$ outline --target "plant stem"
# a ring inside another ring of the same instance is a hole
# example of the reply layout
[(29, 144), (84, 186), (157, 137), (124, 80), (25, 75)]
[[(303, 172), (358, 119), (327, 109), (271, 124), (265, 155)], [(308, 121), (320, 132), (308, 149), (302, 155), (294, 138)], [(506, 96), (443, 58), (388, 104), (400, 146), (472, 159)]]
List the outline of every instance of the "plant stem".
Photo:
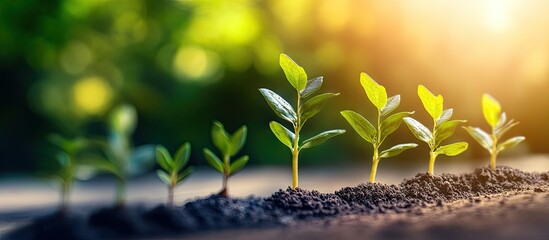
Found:
[(223, 178), (222, 189), (219, 194), (220, 195), (225, 197), (228, 196), (228, 188), (227, 190), (228, 181), (230, 170), (230, 162), (229, 164), (230, 157), (229, 155), (225, 155), (223, 159), (224, 161), (224, 169)]
[(434, 175), (434, 166), (437, 155), (432, 149), (430, 152), (429, 167), (428, 172), (430, 176)]
[(167, 204), (169, 207), (173, 206), (174, 198), (174, 190), (175, 186), (174, 184), (170, 184), (168, 187), (168, 200)]
[(376, 174), (377, 170), (377, 168), (379, 161), (378, 147), (376, 146), (374, 146), (373, 160), (372, 165), (370, 176), (370, 180), (369, 178), (370, 183), (374, 183), (375, 181)]
[(125, 204), (125, 181), (122, 177), (121, 179), (119, 179), (116, 192), (116, 200), (117, 204), (119, 207), (123, 207)]
[(492, 142), (493, 142), (492, 147), (490, 152), (491, 156), (490, 166), (492, 170), (495, 170), (496, 168), (496, 161), (498, 152), (497, 151), (497, 142), (498, 140), (495, 134), (494, 133), (494, 128), (492, 128), (492, 136), (491, 134)]
[(295, 135), (292, 152), (292, 179), (293, 177), (292, 185), (292, 189), (294, 189), (295, 190), (298, 186), (298, 168), (299, 146), (299, 135), (301, 128), (301, 98), (298, 90), (297, 95), (297, 124), (294, 125), (294, 135)]
[(61, 202), (60, 211), (64, 214), (68, 213), (68, 207), (70, 195), (71, 187), (71, 181), (70, 179), (66, 179), (62, 181), (62, 184), (61, 189), (62, 187), (61, 196)]

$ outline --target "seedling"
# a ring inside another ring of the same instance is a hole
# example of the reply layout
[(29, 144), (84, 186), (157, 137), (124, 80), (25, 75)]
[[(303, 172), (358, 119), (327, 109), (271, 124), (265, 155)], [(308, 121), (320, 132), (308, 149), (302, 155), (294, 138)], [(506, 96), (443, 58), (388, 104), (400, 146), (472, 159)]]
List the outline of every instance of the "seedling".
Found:
[(154, 159), (155, 149), (153, 145), (145, 145), (135, 148), (132, 147), (131, 137), (137, 124), (137, 113), (134, 107), (130, 105), (123, 105), (114, 109), (110, 116), (110, 131), (109, 136), (106, 142), (100, 142), (106, 158), (105, 160), (96, 161), (93, 163), (98, 169), (109, 172), (117, 178), (118, 182), (116, 192), (116, 204), (123, 207), (125, 203), (125, 195), (126, 185), (128, 177), (143, 173), (151, 168), (154, 163)]
[(385, 87), (379, 84), (365, 73), (360, 73), (360, 82), (365, 91), (367, 96), (370, 101), (377, 109), (377, 128), (361, 115), (353, 111), (347, 110), (340, 112), (343, 116), (360, 136), (373, 145), (373, 161), (369, 181), (374, 184), (376, 175), (378, 163), (381, 158), (387, 158), (396, 156), (408, 149), (417, 147), (417, 144), (413, 143), (398, 144), (379, 153), (379, 148), (388, 135), (396, 131), (402, 122), (403, 117), (413, 114), (415, 112), (400, 112), (389, 116), (389, 114), (397, 108), (400, 104), (400, 95), (396, 95), (388, 98)]
[(193, 171), (193, 166), (188, 167), (183, 170), (183, 168), (187, 163), (189, 159), (191, 150), (191, 146), (189, 143), (185, 143), (178, 149), (173, 159), (165, 147), (159, 144), (156, 148), (156, 158), (157, 162), (162, 169), (157, 170), (157, 175), (168, 187), (168, 196), (167, 205), (172, 207), (174, 200), (174, 190), (176, 185), (186, 179)]
[(290, 103), (289, 103), (276, 93), (266, 88), (260, 88), (259, 90), (277, 116), (291, 123), (293, 127), (293, 132), (289, 130), (279, 123), (274, 121), (270, 122), (270, 129), (278, 139), (281, 142), (291, 150), (292, 156), (292, 174), (293, 178), (292, 189), (298, 188), (298, 159), (300, 151), (323, 143), (333, 137), (344, 133), (346, 130), (339, 129), (326, 131), (304, 141), (300, 145), (299, 141), (300, 137), (300, 132), (307, 120), (319, 113), (326, 102), (333, 97), (339, 95), (339, 93), (326, 93), (315, 96), (306, 101), (304, 100), (313, 95), (322, 86), (323, 80), (322, 76), (307, 80), (307, 75), (304, 69), (285, 54), (280, 54), (280, 65), (284, 72), (288, 81), (296, 91), (296, 112)]
[(246, 142), (247, 134), (247, 128), (245, 125), (241, 127), (231, 135), (232, 134), (227, 133), (223, 125), (219, 122), (215, 121), (212, 126), (211, 133), (212, 141), (221, 154), (223, 161), (215, 154), (207, 148), (204, 148), (204, 154), (207, 161), (213, 168), (223, 174), (222, 188), (218, 195), (224, 196), (228, 196), (228, 188), (227, 188), (229, 177), (232, 176), (238, 172), (248, 163), (249, 157), (246, 155), (242, 156), (231, 163), (231, 157), (235, 156), (242, 148)]
[(53, 144), (57, 146), (60, 150), (56, 156), (56, 158), (59, 168), (54, 175), (60, 180), (61, 186), (61, 212), (65, 213), (68, 212), (68, 207), (70, 195), (72, 188), (72, 184), (76, 177), (76, 167), (77, 163), (75, 159), (76, 157), (76, 153), (83, 149), (88, 144), (86, 140), (82, 138), (68, 139), (64, 138), (57, 134), (53, 134), (49, 136), (49, 141)]
[(482, 107), (484, 116), (487, 123), (491, 126), (492, 132), (489, 134), (479, 128), (469, 126), (464, 128), (477, 142), (491, 154), (490, 168), (495, 170), (496, 166), (496, 159), (498, 154), (502, 151), (513, 147), (526, 139), (522, 136), (513, 137), (499, 144), (498, 143), (503, 135), (513, 127), (520, 123), (512, 119), (507, 122), (507, 117), (505, 112), (501, 112), (501, 105), (497, 100), (488, 94), (484, 94), (482, 98)]
[(430, 155), (428, 173), (433, 176), (434, 172), (434, 165), (436, 158), (440, 153), (448, 156), (456, 156), (467, 150), (468, 146), (468, 142), (459, 142), (447, 145), (441, 146), (441, 142), (453, 135), (458, 124), (466, 122), (466, 120), (450, 120), (453, 114), (453, 109), (451, 108), (443, 110), (443, 99), (442, 95), (435, 96), (426, 88), (422, 85), (418, 85), (418, 95), (425, 109), (432, 118), (433, 120), (433, 126), (432, 131), (416, 120), (410, 117), (405, 117), (404, 120), (408, 127), (415, 137), (422, 141), (427, 143), (430, 149)]

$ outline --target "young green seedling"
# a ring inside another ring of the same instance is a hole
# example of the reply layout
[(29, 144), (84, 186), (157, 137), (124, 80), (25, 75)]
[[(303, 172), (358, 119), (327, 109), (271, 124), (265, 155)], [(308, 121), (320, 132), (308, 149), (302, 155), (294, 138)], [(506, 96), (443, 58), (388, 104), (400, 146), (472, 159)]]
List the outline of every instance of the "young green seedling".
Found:
[(413, 114), (415, 112), (400, 112), (389, 116), (389, 114), (400, 105), (400, 95), (396, 95), (388, 98), (385, 87), (379, 84), (365, 73), (360, 73), (360, 82), (365, 91), (367, 96), (370, 101), (377, 109), (377, 127), (374, 127), (371, 123), (358, 113), (349, 110), (341, 111), (342, 116), (346, 119), (353, 128), (360, 136), (373, 145), (373, 161), (369, 181), (374, 184), (376, 175), (378, 163), (381, 158), (387, 158), (396, 156), (408, 149), (417, 147), (417, 144), (413, 143), (398, 144), (379, 153), (379, 148), (388, 135), (396, 131), (402, 122), (403, 117)]
[(441, 146), (441, 142), (453, 135), (458, 124), (466, 122), (465, 120), (450, 120), (453, 113), (453, 108), (443, 110), (443, 99), (442, 95), (435, 96), (426, 88), (422, 85), (418, 85), (418, 95), (425, 109), (432, 118), (433, 120), (433, 126), (432, 131), (416, 120), (410, 117), (405, 117), (404, 120), (408, 127), (415, 137), (422, 141), (427, 143), (430, 149), (430, 155), (428, 173), (433, 176), (434, 172), (434, 165), (436, 158), (440, 153), (448, 156), (456, 156), (467, 150), (468, 146), (468, 142), (459, 142), (447, 145)]
[(288, 81), (296, 91), (296, 112), (290, 103), (289, 103), (276, 93), (266, 88), (260, 88), (259, 90), (277, 116), (291, 123), (293, 127), (293, 132), (289, 130), (279, 123), (274, 121), (270, 122), (270, 128), (279, 141), (289, 148), (292, 154), (292, 174), (293, 178), (292, 189), (298, 188), (298, 157), (301, 150), (321, 144), (333, 137), (344, 133), (346, 130), (339, 129), (326, 131), (304, 141), (300, 145), (300, 132), (307, 120), (319, 113), (327, 100), (340, 94), (338, 93), (326, 93), (315, 96), (306, 101), (305, 100), (322, 87), (323, 77), (318, 77), (308, 80), (305, 70), (285, 54), (280, 54), (280, 65), (284, 72)]
[(512, 147), (525, 140), (525, 137), (521, 136), (513, 137), (507, 140), (502, 143), (498, 144), (502, 136), (513, 127), (519, 124), (512, 119), (507, 121), (506, 113), (501, 111), (501, 106), (499, 102), (491, 96), (485, 93), (482, 98), (482, 107), (484, 116), (486, 121), (491, 127), (492, 131), (490, 135), (479, 128), (469, 126), (467, 127), (463, 127), (477, 142), (491, 154), (491, 158), (490, 165), (493, 170), (496, 168), (496, 159), (499, 152)]
[(123, 105), (114, 109), (109, 118), (110, 130), (109, 136), (106, 142), (100, 142), (106, 158), (107, 159), (93, 162), (96, 168), (109, 172), (115, 176), (118, 181), (116, 193), (116, 204), (123, 207), (125, 203), (125, 192), (127, 180), (129, 176), (137, 175), (145, 172), (151, 168), (154, 164), (155, 147), (152, 145), (144, 145), (133, 149), (131, 138), (137, 124), (137, 113), (134, 107), (130, 105)]
[(72, 185), (76, 177), (76, 169), (77, 163), (75, 159), (76, 158), (75, 154), (88, 145), (87, 141), (83, 138), (67, 139), (57, 134), (53, 134), (49, 136), (49, 141), (53, 144), (57, 146), (60, 150), (56, 157), (59, 168), (55, 175), (60, 180), (61, 184), (61, 212), (66, 213), (68, 212), (68, 206)]
[(168, 186), (168, 196), (167, 205), (172, 207), (174, 199), (174, 190), (176, 185), (184, 180), (191, 174), (193, 170), (192, 166), (188, 167), (183, 170), (183, 168), (187, 163), (189, 159), (191, 150), (191, 146), (189, 143), (185, 143), (178, 149), (173, 159), (165, 147), (159, 144), (156, 148), (156, 158), (157, 162), (162, 169), (157, 170), (157, 174), (160, 179)]
[(223, 125), (219, 122), (215, 121), (212, 126), (211, 133), (212, 141), (221, 154), (223, 161), (215, 154), (207, 148), (203, 149), (206, 160), (213, 168), (223, 174), (222, 188), (218, 195), (224, 196), (228, 196), (228, 183), (229, 177), (235, 174), (243, 168), (247, 164), (249, 157), (245, 155), (231, 162), (231, 157), (235, 156), (242, 148), (246, 142), (247, 132), (247, 128), (245, 125), (241, 127), (231, 135), (232, 134), (227, 133)]

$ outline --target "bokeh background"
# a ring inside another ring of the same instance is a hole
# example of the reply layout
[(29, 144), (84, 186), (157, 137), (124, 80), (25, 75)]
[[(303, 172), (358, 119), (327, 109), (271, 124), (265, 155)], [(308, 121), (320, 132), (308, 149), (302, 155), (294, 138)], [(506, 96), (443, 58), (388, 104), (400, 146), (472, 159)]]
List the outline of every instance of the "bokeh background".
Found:
[[(469, 120), (468, 124), (487, 128), (482, 115), (480, 101), (482, 93), (488, 92), (498, 99), (509, 116), (522, 123), (508, 134), (523, 134), (528, 140), (507, 155), (547, 153), (549, 85), (549, 2), (533, 0), (512, 1), (506, 0), (456, 1), (423, 0), (416, 1), (300, 0), (245, 0), (223, 1), (92, 0), (0, 1), (0, 100), (0, 173), (16, 173), (36, 171), (53, 162), (55, 149), (45, 138), (54, 131), (69, 137), (81, 136), (93, 137), (106, 135), (106, 120), (110, 109), (122, 103), (130, 103), (138, 109), (140, 123), (134, 136), (135, 144), (163, 144), (173, 151), (186, 140), (193, 144), (192, 164), (204, 165), (201, 148), (211, 146), (209, 131), (213, 120), (221, 120), (230, 132), (245, 124), (249, 127), (249, 139), (244, 151), (252, 157), (250, 163), (289, 166), (291, 153), (270, 133), (267, 122), (277, 119), (256, 89), (262, 87), (273, 89), (285, 97), (294, 95), (278, 64), (279, 53), (285, 52), (304, 67), (310, 77), (324, 75), (325, 83), (322, 91), (342, 92), (309, 122), (303, 132), (307, 138), (326, 129), (347, 128), (348, 133), (312, 150), (303, 151), (300, 165), (322, 165), (370, 163), (371, 147), (354, 133), (338, 112), (346, 108), (368, 115), (374, 111), (358, 81), (362, 70), (387, 87), (389, 95), (402, 94), (401, 110), (416, 110), (415, 117), (423, 121), (429, 120), (416, 95), (417, 83), (445, 96), (445, 108), (454, 107), (455, 117)], [(397, 159), (384, 160), (384, 165), (425, 165), (427, 147), (422, 145)], [(460, 158), (440, 158), (439, 161), (478, 161), (487, 157), (485, 152), (459, 128), (455, 140), (468, 140), (472, 148)], [(405, 126), (401, 127), (386, 144), (415, 140)]]

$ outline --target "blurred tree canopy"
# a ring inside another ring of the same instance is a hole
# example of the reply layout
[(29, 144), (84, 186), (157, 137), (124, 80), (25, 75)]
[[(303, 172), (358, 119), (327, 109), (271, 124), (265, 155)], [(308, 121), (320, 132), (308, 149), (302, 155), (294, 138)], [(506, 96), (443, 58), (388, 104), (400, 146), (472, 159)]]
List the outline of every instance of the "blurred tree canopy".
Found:
[[(223, 121), (230, 132), (245, 123), (249, 129), (249, 140), (244, 150), (251, 157), (250, 164), (289, 164), (290, 156), (269, 131), (268, 122), (276, 118), (257, 91), (258, 87), (267, 87), (281, 93), (291, 93), (291, 89), (278, 65), (278, 55), (284, 51), (305, 68), (311, 77), (325, 75), (325, 92), (342, 92), (311, 124), (304, 135), (332, 128), (349, 128), (339, 114), (340, 109), (350, 109), (369, 114), (373, 111), (358, 83), (359, 72), (364, 71), (387, 87), (389, 95), (402, 94), (402, 111), (416, 110), (416, 119), (427, 120), (415, 93), (417, 83), (445, 96), (445, 105), (455, 108), (456, 117), (470, 120), (469, 124), (483, 126), (479, 97), (486, 91), (500, 99), (508, 114), (523, 122), (515, 131), (523, 133), (529, 142), (517, 151), (548, 152), (542, 141), (548, 131), (549, 113), (534, 114), (549, 102), (549, 95), (543, 94), (549, 86), (549, 34), (541, 34), (539, 30), (549, 26), (544, 9), (549, 9), (549, 3), (526, 1), (519, 6), (495, 5), (488, 1), (454, 3), (431, 0), (421, 4), (405, 1), (316, 0), (203, 0), (137, 0), (133, 1), (97, 0), (7, 0), (0, 2), (0, 75), (2, 79), (0, 119), (0, 172), (37, 170), (53, 161), (53, 149), (44, 138), (48, 133), (57, 132), (70, 138), (76, 136), (97, 137), (106, 135), (106, 117), (113, 108), (125, 102), (134, 105), (138, 112), (139, 122), (134, 138), (135, 144), (163, 144), (172, 151), (184, 141), (193, 143), (191, 164), (203, 164), (201, 148), (211, 146), (209, 131), (213, 120)], [(351, 132), (320, 148), (305, 152), (300, 161), (305, 164), (348, 162), (354, 159), (368, 163), (364, 158), (370, 150), (357, 135)], [(399, 129), (392, 142), (413, 141), (413, 136), (405, 129)], [(421, 154), (427, 150), (420, 148), (403, 157), (424, 162)], [(481, 147), (472, 146), (469, 155), (484, 157)], [(472, 141), (460, 130), (457, 138)], [(398, 165), (411, 162), (395, 160)]]

